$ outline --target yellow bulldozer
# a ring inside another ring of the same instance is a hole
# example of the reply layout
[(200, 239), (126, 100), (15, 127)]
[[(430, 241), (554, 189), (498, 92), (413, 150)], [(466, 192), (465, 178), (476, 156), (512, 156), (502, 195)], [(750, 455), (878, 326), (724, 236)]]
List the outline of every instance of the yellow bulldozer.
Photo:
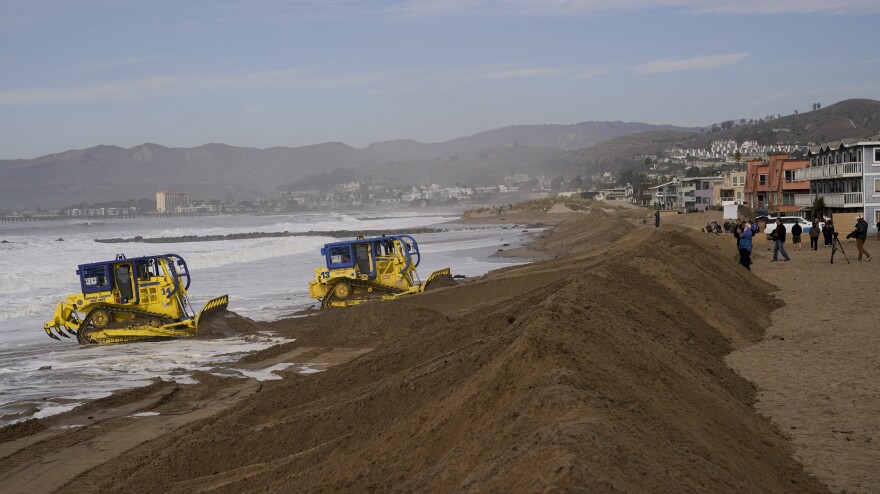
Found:
[(60, 341), (58, 335), (69, 338), (68, 334), (75, 336), (80, 344), (118, 343), (138, 341), (149, 341), (192, 336), (196, 334), (200, 320), (211, 314), (225, 310), (228, 304), (228, 296), (224, 295), (208, 301), (201, 312), (193, 314), (186, 294), (191, 282), (187, 264), (181, 256), (173, 254), (128, 258), (121, 254), (114, 260), (79, 265), (77, 271), (80, 278), (81, 292), (67, 296), (66, 301), (58, 303), (52, 319), (44, 323), (44, 329), (50, 337)]
[(309, 283), (310, 296), (321, 301), (321, 308), (350, 306), (377, 300), (391, 300), (407, 294), (421, 293), (432, 286), (446, 286), (455, 284), (448, 267), (434, 272), (421, 284), (416, 271), (420, 261), (419, 247), (415, 239), (407, 234), (367, 238), (359, 237), (353, 240), (325, 244), (321, 251), (325, 259), (325, 265), (315, 269), (315, 279)]

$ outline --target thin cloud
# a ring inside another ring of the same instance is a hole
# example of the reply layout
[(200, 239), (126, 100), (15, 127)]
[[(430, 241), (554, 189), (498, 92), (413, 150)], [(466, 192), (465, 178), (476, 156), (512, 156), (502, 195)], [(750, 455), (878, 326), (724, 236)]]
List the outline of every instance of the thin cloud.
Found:
[(32, 104), (135, 100), (173, 96), (207, 90), (288, 88), (292, 87), (314, 90), (326, 90), (335, 88), (376, 84), (391, 79), (390, 74), (319, 74), (303, 70), (293, 69), (246, 74), (186, 76), (155, 77), (69, 88), (12, 90), (0, 92), (0, 106), (28, 105)]
[(580, 72), (575, 74), (571, 76), (571, 79), (578, 80), (584, 80), (607, 74), (608, 74), (610, 69), (603, 67)]
[(738, 53), (736, 54), (704, 56), (685, 59), (681, 59), (674, 57), (660, 59), (637, 66), (634, 70), (636, 74), (641, 75), (693, 70), (705, 70), (718, 68), (728, 66), (741, 61), (748, 57), (749, 53)]
[(466, 67), (428, 74), (410, 74), (408, 78), (413, 83), (442, 90), (447, 90), (480, 81), (495, 81), (508, 79), (529, 80), (545, 79), (565, 77), (570, 73), (569, 69), (558, 67), (512, 67), (508, 65), (493, 65), (489, 66)]
[(141, 65), (168, 58), (167, 56), (157, 55), (152, 56), (130, 57), (108, 60), (96, 61), (66, 68), (59, 70), (58, 73), (89, 72), (117, 68)]
[(698, 14), (766, 15), (787, 13), (800, 14), (828, 13), (833, 14), (860, 14), (880, 12), (880, 3), (875, 0), (838, 0), (831, 2), (824, 0), (547, 0), (539, 2), (532, 0), (407, 0), (393, 5), (387, 11), (399, 13), (408, 17), (431, 17), (461, 14), (515, 15), (530, 15), (553, 16), (671, 9)]
[(514, 69), (490, 72), (480, 78), (491, 80), (516, 78), (514, 79), (543, 79), (560, 77), (566, 74), (565, 69), (555, 68), (548, 68), (538, 67), (536, 68), (526, 68)]

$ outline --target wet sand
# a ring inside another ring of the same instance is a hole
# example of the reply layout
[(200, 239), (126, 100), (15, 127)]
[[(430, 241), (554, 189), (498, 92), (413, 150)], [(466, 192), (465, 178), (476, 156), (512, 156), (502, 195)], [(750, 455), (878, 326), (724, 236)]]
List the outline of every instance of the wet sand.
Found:
[[(264, 326), (298, 340), (246, 356), (236, 367), (266, 369), (278, 364), (308, 362), (324, 371), (313, 375), (277, 370), (286, 379), (261, 382), (202, 374), (199, 386), (163, 383), (123, 393), (58, 416), (0, 431), (0, 489), (36, 492), (227, 492), (324, 491), (491, 492), (532, 491), (774, 492), (876, 491), (880, 486), (872, 465), (877, 465), (877, 379), (876, 340), (869, 339), (870, 310), (852, 310), (851, 299), (868, 300), (866, 284), (878, 264), (822, 265), (821, 253), (794, 252), (790, 263), (759, 262), (753, 274), (736, 265), (732, 238), (696, 232), (709, 214), (671, 218), (658, 230), (639, 219), (639, 210), (543, 215), (543, 224), (559, 224), (532, 245), (546, 260), (500, 270), (468, 283), (397, 300), (280, 321)], [(839, 289), (839, 297), (810, 283), (818, 273)], [(788, 325), (803, 310), (807, 316)]]

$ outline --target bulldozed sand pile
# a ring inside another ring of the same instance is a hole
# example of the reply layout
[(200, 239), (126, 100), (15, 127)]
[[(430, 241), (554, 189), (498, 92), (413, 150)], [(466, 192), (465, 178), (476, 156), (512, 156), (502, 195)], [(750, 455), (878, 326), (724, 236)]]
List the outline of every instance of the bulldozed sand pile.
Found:
[(254, 335), (265, 330), (259, 324), (248, 318), (239, 315), (234, 312), (226, 310), (222, 310), (215, 313), (208, 314), (200, 319), (195, 337), (201, 339), (211, 339)]
[(759, 340), (773, 306), (772, 287), (736, 266), (725, 254), (696, 238), (700, 234), (683, 228), (643, 229), (633, 233), (629, 223), (598, 211), (565, 223), (546, 239), (547, 247), (573, 254), (529, 265), (505, 269), (481, 280), (381, 304), (373, 304), (274, 323), (271, 328), (299, 339), (292, 346), (374, 348), (372, 352), (317, 374), (265, 382), (258, 393), (224, 411), (145, 444), (75, 479), (63, 491), (126, 492), (510, 492), (559, 490), (594, 492), (826, 492), (790, 458), (790, 447), (782, 435), (751, 407), (756, 389), (724, 365), (723, 358), (733, 348)]

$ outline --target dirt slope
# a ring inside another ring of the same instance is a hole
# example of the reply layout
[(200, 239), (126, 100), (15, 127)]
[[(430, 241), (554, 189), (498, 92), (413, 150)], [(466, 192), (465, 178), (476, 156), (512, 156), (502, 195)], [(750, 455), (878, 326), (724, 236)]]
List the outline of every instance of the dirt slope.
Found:
[(786, 440), (750, 407), (756, 390), (727, 367), (722, 360), (732, 348), (759, 340), (768, 320), (762, 316), (774, 307), (770, 286), (721, 256), (722, 249), (684, 228), (636, 229), (609, 214), (595, 213), (567, 221), (553, 234), (554, 248), (576, 251), (568, 256), (504, 270), (478, 281), (381, 304), (374, 304), (276, 323), (273, 329), (299, 337), (291, 346), (370, 347), (376, 350), (318, 374), (265, 383), (261, 392), (218, 414), (143, 445), (83, 475), (64, 488), (114, 492), (451, 492), (571, 491), (732, 492), (825, 492), (793, 459)]

